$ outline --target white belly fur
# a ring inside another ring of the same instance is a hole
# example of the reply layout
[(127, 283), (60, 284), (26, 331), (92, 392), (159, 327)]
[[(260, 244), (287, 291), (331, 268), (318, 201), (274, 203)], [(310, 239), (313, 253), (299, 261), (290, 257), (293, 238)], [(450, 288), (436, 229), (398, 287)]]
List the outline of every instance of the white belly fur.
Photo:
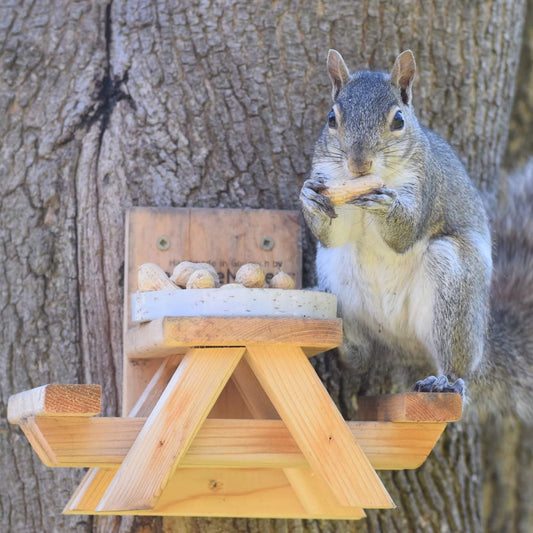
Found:
[(432, 332), (433, 287), (429, 276), (425, 274), (426, 264), (425, 258), (428, 242), (420, 242), (403, 254), (398, 254), (388, 247), (366, 217), (354, 226), (360, 229), (353, 234), (347, 243), (335, 248), (319, 248), (317, 255), (317, 271), (320, 287), (328, 290), (337, 295), (347, 341), (358, 342), (356, 338), (350, 338), (350, 329), (351, 320), (364, 325), (372, 334), (388, 344), (399, 346), (407, 350), (420, 349), (421, 345), (433, 353)]

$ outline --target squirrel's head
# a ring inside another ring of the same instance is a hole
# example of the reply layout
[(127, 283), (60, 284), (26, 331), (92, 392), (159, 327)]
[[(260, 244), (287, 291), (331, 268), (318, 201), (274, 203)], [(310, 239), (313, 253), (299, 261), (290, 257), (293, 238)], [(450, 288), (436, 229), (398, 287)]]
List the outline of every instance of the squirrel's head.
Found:
[(371, 173), (385, 175), (406, 162), (413, 135), (419, 128), (412, 105), (412, 85), (416, 70), (414, 56), (410, 50), (404, 51), (397, 57), (390, 74), (381, 72), (361, 71), (350, 73), (341, 55), (335, 50), (329, 50), (327, 64), (332, 86), (333, 106), (327, 118), (327, 122), (322, 135), (318, 157), (325, 164), (325, 158), (330, 157), (329, 165), (338, 166), (335, 175), (345, 178), (356, 177)]

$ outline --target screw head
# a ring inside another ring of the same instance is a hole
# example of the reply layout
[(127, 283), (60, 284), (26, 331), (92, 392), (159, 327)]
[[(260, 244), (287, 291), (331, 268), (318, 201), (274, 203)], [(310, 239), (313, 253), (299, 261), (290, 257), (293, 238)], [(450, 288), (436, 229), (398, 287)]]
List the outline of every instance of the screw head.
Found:
[(159, 250), (164, 251), (168, 250), (170, 246), (170, 241), (169, 237), (165, 236), (159, 236), (156, 241), (156, 245)]
[(263, 236), (260, 241), (260, 245), (263, 250), (268, 251), (272, 250), (275, 244), (275, 242), (273, 238), (269, 236)]

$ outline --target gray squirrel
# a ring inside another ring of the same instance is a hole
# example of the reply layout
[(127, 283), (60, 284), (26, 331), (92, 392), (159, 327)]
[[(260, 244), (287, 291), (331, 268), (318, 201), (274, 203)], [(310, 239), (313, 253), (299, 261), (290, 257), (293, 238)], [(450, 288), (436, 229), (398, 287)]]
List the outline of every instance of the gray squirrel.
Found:
[[(408, 50), (398, 55), (390, 74), (362, 70), (351, 75), (340, 53), (330, 49), (327, 64), (332, 85), (333, 107), (315, 147), (310, 177), (304, 182), (300, 196), (305, 221), (318, 241), (316, 260), (318, 287), (337, 295), (344, 335), (340, 358), (361, 374), (373, 364), (377, 345), (403, 359), (395, 364), (417, 367), (416, 361), (423, 360), (436, 374), (416, 382), (414, 389), (421, 391), (454, 391), (464, 394), (466, 379), (469, 393), (482, 391), (488, 384), (498, 392), (506, 406), (510, 401), (522, 417), (531, 418), (531, 408), (512, 385), (504, 387), (512, 364), (513, 379), (523, 380), (522, 389), (533, 390), (531, 357), (533, 336), (516, 331), (523, 326), (510, 316), (504, 299), (494, 303), (496, 293), (504, 293), (508, 277), (509, 262), (497, 256), (500, 278), (491, 284), (493, 273), (491, 234), (488, 219), (481, 197), (456, 154), (445, 140), (419, 124), (412, 104), (412, 87), (417, 67), (412, 52)], [(335, 207), (325, 193), (330, 181), (350, 180), (375, 174), (386, 184)]]

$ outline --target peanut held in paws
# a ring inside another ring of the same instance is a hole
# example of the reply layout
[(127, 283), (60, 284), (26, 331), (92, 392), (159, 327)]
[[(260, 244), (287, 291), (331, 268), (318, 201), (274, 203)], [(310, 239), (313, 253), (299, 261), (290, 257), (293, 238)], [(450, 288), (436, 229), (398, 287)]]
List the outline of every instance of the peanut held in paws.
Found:
[(326, 183), (326, 188), (320, 192), (330, 199), (333, 205), (338, 206), (344, 205), (348, 202), (362, 195), (370, 192), (375, 188), (379, 188), (385, 185), (379, 177), (372, 175), (348, 180), (331, 181)]

